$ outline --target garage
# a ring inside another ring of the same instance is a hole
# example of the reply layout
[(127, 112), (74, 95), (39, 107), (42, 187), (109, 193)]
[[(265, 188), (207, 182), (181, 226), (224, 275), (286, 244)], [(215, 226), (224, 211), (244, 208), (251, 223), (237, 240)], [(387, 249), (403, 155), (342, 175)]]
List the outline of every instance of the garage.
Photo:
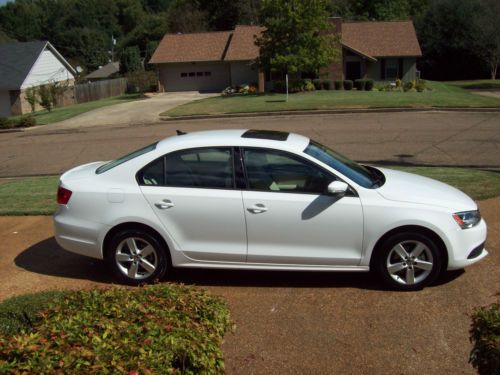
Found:
[(10, 96), (9, 91), (0, 91), (0, 117), (9, 117), (11, 114), (11, 109)]
[(159, 79), (164, 91), (198, 91), (202, 92), (221, 91), (225, 88), (230, 85), (230, 75), (229, 64), (225, 63), (201, 63), (200, 62), (185, 64), (164, 64), (159, 67)]

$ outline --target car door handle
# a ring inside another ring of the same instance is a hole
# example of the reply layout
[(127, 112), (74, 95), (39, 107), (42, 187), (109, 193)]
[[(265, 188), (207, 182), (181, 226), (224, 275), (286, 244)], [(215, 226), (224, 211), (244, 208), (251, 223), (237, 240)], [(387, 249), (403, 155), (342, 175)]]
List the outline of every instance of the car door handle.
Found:
[(265, 205), (261, 204), (255, 204), (254, 206), (247, 208), (248, 211), (252, 213), (262, 213), (267, 211), (268, 209)]
[(174, 202), (173, 204), (170, 200), (167, 199), (165, 199), (160, 202), (158, 202), (154, 204), (157, 208), (162, 209), (166, 209), (170, 208), (174, 206)]

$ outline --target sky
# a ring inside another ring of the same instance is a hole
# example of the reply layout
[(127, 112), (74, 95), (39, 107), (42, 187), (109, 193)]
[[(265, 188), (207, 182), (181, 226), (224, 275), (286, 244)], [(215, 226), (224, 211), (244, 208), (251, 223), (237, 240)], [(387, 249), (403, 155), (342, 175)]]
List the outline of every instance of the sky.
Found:
[(3, 5), (8, 2), (12, 1), (14, 0), (0, 0), (0, 6)]

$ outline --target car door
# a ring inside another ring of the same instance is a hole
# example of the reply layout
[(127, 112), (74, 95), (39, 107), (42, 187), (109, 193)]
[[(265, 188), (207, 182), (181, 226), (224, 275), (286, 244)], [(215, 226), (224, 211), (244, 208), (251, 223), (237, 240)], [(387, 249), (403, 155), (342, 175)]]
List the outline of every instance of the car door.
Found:
[(140, 171), (137, 176), (142, 192), (167, 232), (185, 255), (195, 260), (225, 262), (245, 262), (247, 249), (245, 220), (243, 211), (242, 192), (234, 188), (234, 177), (233, 152), (231, 147), (218, 147), (216, 148), (201, 148), (185, 150), (168, 154), (154, 161)]
[(344, 196), (326, 195), (327, 187), (336, 177), (311, 162), (294, 154), (262, 148), (244, 148), (243, 157), (247, 180), (247, 190), (243, 191), (248, 243), (248, 252), (247, 263), (265, 263), (269, 264), (351, 266), (359, 264), (362, 249), (363, 229), (363, 219), (361, 203), (356, 193), (352, 190)]

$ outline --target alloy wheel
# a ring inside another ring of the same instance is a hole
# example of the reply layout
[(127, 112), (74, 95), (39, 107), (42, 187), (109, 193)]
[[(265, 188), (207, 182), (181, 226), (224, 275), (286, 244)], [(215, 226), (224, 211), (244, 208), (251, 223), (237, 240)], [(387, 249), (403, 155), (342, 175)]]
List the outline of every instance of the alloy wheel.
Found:
[(387, 257), (386, 265), (388, 273), (393, 280), (402, 285), (413, 285), (418, 284), (425, 280), (432, 272), (434, 265), (434, 259), (431, 251), (427, 245), (422, 242), (415, 240), (406, 240), (398, 243), (392, 248)]
[(148, 278), (154, 273), (158, 266), (159, 259), (156, 248), (143, 238), (133, 237), (128, 237), (120, 242), (117, 247), (115, 253), (115, 261), (118, 268), (124, 275), (133, 280), (140, 280)]

